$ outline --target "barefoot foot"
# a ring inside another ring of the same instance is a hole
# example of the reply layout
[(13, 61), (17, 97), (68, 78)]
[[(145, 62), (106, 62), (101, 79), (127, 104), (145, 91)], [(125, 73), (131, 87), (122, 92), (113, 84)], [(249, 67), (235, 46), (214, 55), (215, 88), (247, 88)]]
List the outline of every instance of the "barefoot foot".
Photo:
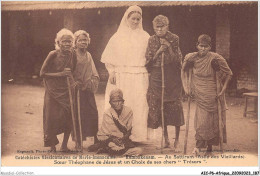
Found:
[(53, 146), (51, 147), (50, 148), (50, 152), (55, 153), (56, 152), (56, 148), (57, 147)]
[(60, 152), (64, 152), (68, 153), (72, 151), (67, 147), (65, 147), (61, 146), (60, 151)]
[(199, 149), (198, 148), (194, 148), (192, 154), (194, 156), (198, 156), (199, 154)]

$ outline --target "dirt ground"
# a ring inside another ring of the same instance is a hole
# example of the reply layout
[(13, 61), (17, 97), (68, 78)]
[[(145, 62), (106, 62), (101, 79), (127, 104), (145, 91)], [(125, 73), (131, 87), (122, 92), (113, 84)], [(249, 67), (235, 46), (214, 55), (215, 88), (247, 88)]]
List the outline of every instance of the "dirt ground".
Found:
[[(3, 157), (4, 156), (16, 155), (17, 150), (49, 150), (43, 147), (43, 136), (42, 113), (43, 106), (44, 88), (39, 86), (7, 84), (2, 84), (2, 117), (2, 122), (1, 120), (2, 127), (1, 132), (2, 148), (1, 152)], [(255, 155), (258, 156), (258, 124), (257, 117), (250, 116), (246, 118), (243, 117), (244, 105), (244, 98), (232, 98), (228, 97), (227, 101), (229, 109), (227, 112), (227, 125), (228, 143), (223, 145), (225, 150), (235, 150)], [(155, 139), (146, 143), (141, 145), (144, 150), (144, 155), (160, 154), (160, 150), (155, 149), (160, 144), (161, 130), (159, 129), (155, 131)], [(194, 102), (191, 103), (191, 114), (189, 132), (187, 155), (191, 153), (195, 145), (195, 139), (194, 141), (195, 132), (193, 126), (193, 120), (195, 108)], [(99, 115), (99, 122), (101, 124), (104, 105), (104, 94), (100, 90), (96, 95), (96, 99)], [(181, 127), (179, 153), (183, 152), (185, 129), (185, 125)], [(169, 127), (170, 141), (173, 145), (175, 132), (174, 127)], [(88, 141), (84, 143), (84, 154), (88, 153), (86, 148), (91, 142), (91, 138)], [(183, 102), (184, 112), (186, 119), (187, 106), (187, 102)], [(68, 144), (69, 148), (73, 148), (74, 144), (70, 138)], [(173, 153), (173, 149), (165, 149), (163, 153)], [(58, 137), (61, 142), (63, 136), (61, 133)], [(249, 108), (253, 108), (253, 104), (251, 101)], [(217, 150), (219, 148), (214, 146), (213, 150)], [(56, 149), (59, 149), (60, 145), (59, 143)]]

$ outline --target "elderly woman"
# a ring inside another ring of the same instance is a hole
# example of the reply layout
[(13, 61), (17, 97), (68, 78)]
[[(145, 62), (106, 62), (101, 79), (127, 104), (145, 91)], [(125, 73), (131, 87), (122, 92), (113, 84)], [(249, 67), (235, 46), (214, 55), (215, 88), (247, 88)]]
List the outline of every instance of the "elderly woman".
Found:
[[(97, 90), (99, 82), (99, 77), (94, 63), (91, 54), (87, 50), (88, 46), (90, 43), (90, 38), (87, 32), (83, 30), (80, 30), (74, 33), (75, 41), (75, 49), (77, 57), (77, 63), (76, 68), (74, 72), (74, 78), (77, 83), (79, 91), (80, 113), (82, 132), (82, 139), (86, 141), (86, 137), (91, 136), (96, 136), (98, 129), (98, 113), (94, 94)], [(78, 149), (81, 144), (79, 139), (75, 147)]]
[(67, 77), (69, 77), (72, 83), (73, 79), (71, 71), (74, 71), (76, 64), (76, 56), (72, 49), (73, 45), (74, 37), (73, 33), (67, 29), (61, 29), (57, 34), (55, 41), (55, 50), (50, 52), (44, 62), (40, 71), (40, 75), (43, 79), (45, 87), (45, 91), (43, 113), (44, 144), (45, 147), (50, 147), (52, 152), (56, 151), (56, 146), (59, 142), (57, 138), (58, 134), (64, 133), (63, 141), (61, 147), (60, 151), (69, 151), (67, 144), (68, 140), (71, 130), (72, 118), (70, 101), (69, 97)]
[[(174, 148), (176, 148), (179, 142), (179, 138), (180, 126), (184, 125), (183, 106), (182, 108), (181, 95), (182, 88), (181, 77), (181, 67), (182, 55), (179, 46), (179, 37), (169, 31), (169, 21), (167, 17), (162, 15), (159, 15), (154, 18), (153, 23), (153, 27), (156, 34), (149, 38), (148, 46), (146, 52), (146, 65), (149, 72), (150, 73), (149, 84), (147, 95), (147, 99), (149, 107), (148, 122), (148, 127), (155, 129), (162, 125), (162, 116), (161, 112), (162, 100), (163, 97), (164, 124), (164, 128), (165, 148), (170, 146), (167, 129), (167, 125), (175, 126), (175, 137)], [(164, 94), (162, 98), (162, 83), (164, 83)], [(162, 77), (162, 70), (164, 73), (164, 80)], [(162, 57), (164, 60), (162, 64)], [(161, 68), (163, 64), (164, 69)]]
[(133, 127), (132, 132), (131, 139), (136, 142), (142, 142), (147, 140), (147, 123), (148, 107), (146, 99), (146, 94), (148, 86), (148, 75), (147, 71), (145, 67), (145, 50), (147, 46), (149, 35), (146, 31), (143, 30), (142, 23), (142, 11), (140, 7), (136, 6), (132, 6), (127, 9), (122, 19), (119, 27), (116, 33), (112, 36), (107, 45), (102, 55), (101, 62), (105, 63), (105, 65), (109, 73), (109, 78), (106, 89), (105, 98), (105, 109), (109, 108), (109, 92), (115, 88), (120, 88), (124, 92), (125, 98), (125, 104), (132, 108), (134, 114), (133, 121)]
[[(195, 155), (199, 154), (199, 149), (208, 147), (206, 154), (211, 154), (212, 150), (212, 145), (218, 145), (220, 141), (219, 140), (219, 126), (218, 105), (216, 97), (220, 99), (221, 105), (221, 115), (223, 123), (223, 142), (226, 143), (226, 127), (225, 123), (226, 119), (226, 110), (225, 93), (229, 80), (231, 79), (232, 73), (226, 61), (223, 57), (216, 53), (210, 52), (211, 46), (211, 40), (210, 36), (204, 34), (199, 36), (197, 46), (198, 52), (190, 53), (185, 56), (185, 58), (182, 69), (182, 78), (184, 89), (187, 94), (193, 93), (195, 97), (196, 105), (196, 109), (194, 121), (194, 125), (196, 132), (195, 138), (196, 140), (196, 146), (193, 151), (194, 156)], [(220, 92), (217, 92), (217, 87), (218, 83), (220, 86)], [(191, 76), (191, 82), (188, 84), (189, 76)], [(190, 72), (192, 74), (187, 74)], [(191, 90), (188, 89), (189, 86)]]
[(90, 151), (94, 149), (98, 149), (98, 153), (105, 152), (111, 155), (140, 155), (142, 150), (134, 145), (132, 141), (128, 138), (131, 135), (132, 129), (133, 113), (130, 107), (124, 106), (124, 102), (123, 93), (121, 90), (116, 88), (116, 89), (112, 90), (110, 94), (110, 103), (111, 107), (104, 112), (103, 120), (102, 125), (98, 132), (97, 137), (99, 142), (95, 147), (95, 145), (89, 148)]

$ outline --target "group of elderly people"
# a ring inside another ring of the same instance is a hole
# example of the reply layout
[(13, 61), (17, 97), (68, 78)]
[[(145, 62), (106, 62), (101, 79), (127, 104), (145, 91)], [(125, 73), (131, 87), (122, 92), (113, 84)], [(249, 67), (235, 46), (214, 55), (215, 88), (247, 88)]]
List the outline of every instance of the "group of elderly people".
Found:
[[(69, 152), (67, 145), (70, 134), (75, 142), (75, 148), (80, 149), (87, 136), (94, 136), (95, 144), (89, 147), (88, 151), (97, 151), (97, 153), (107, 153), (111, 155), (141, 155), (142, 149), (136, 146), (147, 140), (153, 129), (163, 126), (164, 147), (170, 147), (167, 125), (175, 126), (175, 135), (174, 148), (178, 148), (180, 128), (184, 123), (184, 118), (182, 102), (182, 89), (188, 96), (195, 95), (196, 109), (194, 121), (196, 146), (192, 152), (197, 155), (201, 148), (207, 147), (207, 152), (212, 153), (212, 145), (219, 145), (219, 125), (223, 125), (224, 142), (226, 142), (225, 131), (225, 113), (226, 109), (225, 98), (225, 92), (232, 73), (224, 58), (218, 54), (210, 51), (211, 47), (211, 37), (205, 34), (199, 36), (196, 46), (199, 51), (185, 55), (184, 62), (179, 45), (179, 37), (169, 31), (169, 21), (167, 17), (162, 15), (156, 16), (153, 21), (154, 35), (150, 36), (142, 27), (142, 9), (137, 6), (130, 6), (124, 15), (117, 31), (110, 39), (102, 55), (101, 61), (106, 65), (109, 75), (105, 96), (105, 109), (102, 124), (98, 130), (98, 113), (94, 95), (98, 87), (99, 77), (91, 55), (87, 50), (90, 40), (89, 34), (82, 30), (73, 33), (67, 29), (63, 29), (58, 32), (55, 41), (55, 50), (50, 52), (43, 64), (40, 74), (44, 79), (45, 92), (43, 112), (44, 146), (49, 148), (55, 153), (58, 142), (57, 135), (64, 133), (64, 138), (59, 151)], [(221, 103), (221, 110), (218, 112), (218, 98)], [(220, 111), (223, 124), (219, 124)], [(217, 85), (220, 85), (220, 91), (217, 93)]]

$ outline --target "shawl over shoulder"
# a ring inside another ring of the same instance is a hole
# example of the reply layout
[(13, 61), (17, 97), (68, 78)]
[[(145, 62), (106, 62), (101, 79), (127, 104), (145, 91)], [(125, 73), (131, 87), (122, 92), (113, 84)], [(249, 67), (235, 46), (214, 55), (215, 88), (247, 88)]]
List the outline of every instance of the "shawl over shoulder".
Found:
[[(97, 135), (98, 139), (103, 141), (109, 138), (109, 136), (114, 136), (120, 138), (124, 137), (123, 136), (123, 134), (118, 128), (113, 121), (113, 117), (118, 120), (118, 122), (128, 130), (130, 130), (132, 127), (133, 112), (132, 111), (129, 107), (125, 106), (124, 106), (122, 111), (119, 117), (113, 108), (110, 108), (104, 112), (102, 125)], [(113, 116), (112, 118), (112, 114)]]
[[(216, 103), (213, 98), (217, 95), (216, 88), (216, 81), (219, 81), (220, 85), (220, 91), (222, 88), (225, 80), (227, 76), (232, 76), (232, 72), (228, 65), (226, 61), (222, 56), (218, 54), (213, 52), (209, 52), (205, 57), (201, 58), (198, 57), (197, 52), (193, 52), (195, 53), (190, 53), (185, 56), (184, 62), (182, 68), (182, 81), (185, 92), (187, 93), (191, 91), (195, 94), (197, 103), (202, 107), (200, 108), (206, 109), (209, 111), (216, 111)], [(212, 69), (211, 62), (214, 58), (217, 60), (220, 67), (220, 71), (216, 72)], [(188, 61), (194, 62), (194, 67), (188, 70), (184, 70), (185, 67)], [(222, 110), (227, 109), (225, 101), (225, 94), (220, 99), (222, 103)], [(191, 85), (188, 84), (189, 72), (191, 72)]]

